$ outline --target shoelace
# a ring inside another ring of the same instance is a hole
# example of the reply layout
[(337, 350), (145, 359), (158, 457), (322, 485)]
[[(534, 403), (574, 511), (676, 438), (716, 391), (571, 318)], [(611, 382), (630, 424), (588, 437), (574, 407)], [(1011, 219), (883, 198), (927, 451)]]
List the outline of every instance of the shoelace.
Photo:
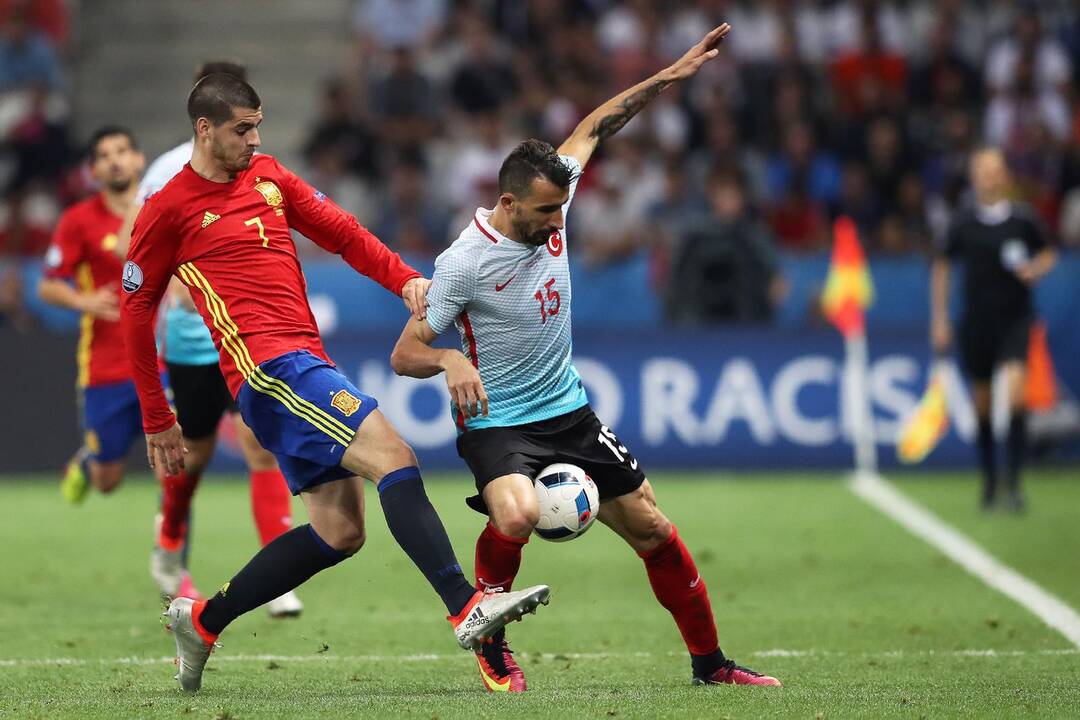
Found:
[(737, 665), (734, 660), (727, 659), (709, 676), (714, 676), (722, 671), (725, 673), (725, 677), (730, 677), (734, 672), (739, 671), (746, 673), (755, 677), (762, 677), (762, 674), (745, 667)]
[(505, 676), (511, 672), (507, 662), (507, 656), (512, 655), (514, 651), (510, 649), (507, 642), (504, 637), (499, 643), (493, 643), (487, 646), (481, 651), (490, 666), (501, 675)]

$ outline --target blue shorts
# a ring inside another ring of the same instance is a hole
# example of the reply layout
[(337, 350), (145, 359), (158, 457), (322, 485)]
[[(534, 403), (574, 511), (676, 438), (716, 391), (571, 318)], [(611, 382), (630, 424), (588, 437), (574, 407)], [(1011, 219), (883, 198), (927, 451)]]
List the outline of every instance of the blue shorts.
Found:
[(81, 389), (81, 399), (85, 448), (89, 449), (91, 461), (108, 462), (124, 459), (135, 439), (143, 436), (141, 413), (136, 389), (132, 380), (89, 387)]
[(378, 405), (375, 399), (362, 393), (334, 366), (306, 351), (296, 351), (262, 362), (239, 389), (237, 400), (242, 417), (263, 447), (275, 455), (293, 495), (320, 484), (354, 475), (340, 465), (345, 450), (363, 421)]

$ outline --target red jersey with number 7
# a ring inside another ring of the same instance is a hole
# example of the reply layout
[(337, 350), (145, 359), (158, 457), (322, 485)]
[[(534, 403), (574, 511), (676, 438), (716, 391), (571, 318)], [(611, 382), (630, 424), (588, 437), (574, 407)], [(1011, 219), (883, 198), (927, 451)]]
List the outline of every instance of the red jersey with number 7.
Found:
[(291, 233), (294, 228), (325, 249), (341, 255), (350, 265), (398, 296), (407, 280), (420, 276), (350, 215), (268, 155), (255, 155), (247, 169), (225, 184), (206, 180), (187, 165), (161, 190), (148, 198), (135, 223), (128, 258), (122, 277), (122, 316), (146, 432), (161, 432), (176, 421), (167, 403), (158, 375), (153, 323), (156, 309), (173, 274), (186, 284), (219, 352), (221, 369), (234, 396), (259, 363), (302, 349), (328, 361), (306, 294), (306, 284)]

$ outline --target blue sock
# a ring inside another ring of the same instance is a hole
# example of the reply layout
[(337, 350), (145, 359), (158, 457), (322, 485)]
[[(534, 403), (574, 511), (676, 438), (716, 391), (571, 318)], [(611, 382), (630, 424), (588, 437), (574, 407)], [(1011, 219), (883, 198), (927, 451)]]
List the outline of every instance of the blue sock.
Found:
[(378, 485), (380, 500), (388, 526), (395, 539), (437, 592), (451, 615), (458, 615), (476, 592), (476, 588), (465, 579), (441, 520), (427, 497), (418, 467), (410, 466), (387, 474)]
[(218, 634), (235, 618), (276, 598), (300, 585), (315, 574), (340, 562), (348, 556), (327, 544), (309, 524), (297, 527), (281, 535), (264, 547), (216, 594), (208, 602), (199, 619), (203, 627), (213, 634)]

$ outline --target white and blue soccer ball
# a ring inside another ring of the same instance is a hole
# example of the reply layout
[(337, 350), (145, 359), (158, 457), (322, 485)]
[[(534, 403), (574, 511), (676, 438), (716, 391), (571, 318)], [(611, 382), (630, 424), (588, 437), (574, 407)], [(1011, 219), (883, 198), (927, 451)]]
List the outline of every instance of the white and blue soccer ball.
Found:
[(533, 531), (541, 538), (555, 542), (563, 542), (576, 538), (585, 532), (594, 522), (599, 508), (598, 490), (593, 480), (578, 466), (565, 463), (557, 463), (544, 468), (536, 478), (534, 482), (539, 504), (539, 519)]

